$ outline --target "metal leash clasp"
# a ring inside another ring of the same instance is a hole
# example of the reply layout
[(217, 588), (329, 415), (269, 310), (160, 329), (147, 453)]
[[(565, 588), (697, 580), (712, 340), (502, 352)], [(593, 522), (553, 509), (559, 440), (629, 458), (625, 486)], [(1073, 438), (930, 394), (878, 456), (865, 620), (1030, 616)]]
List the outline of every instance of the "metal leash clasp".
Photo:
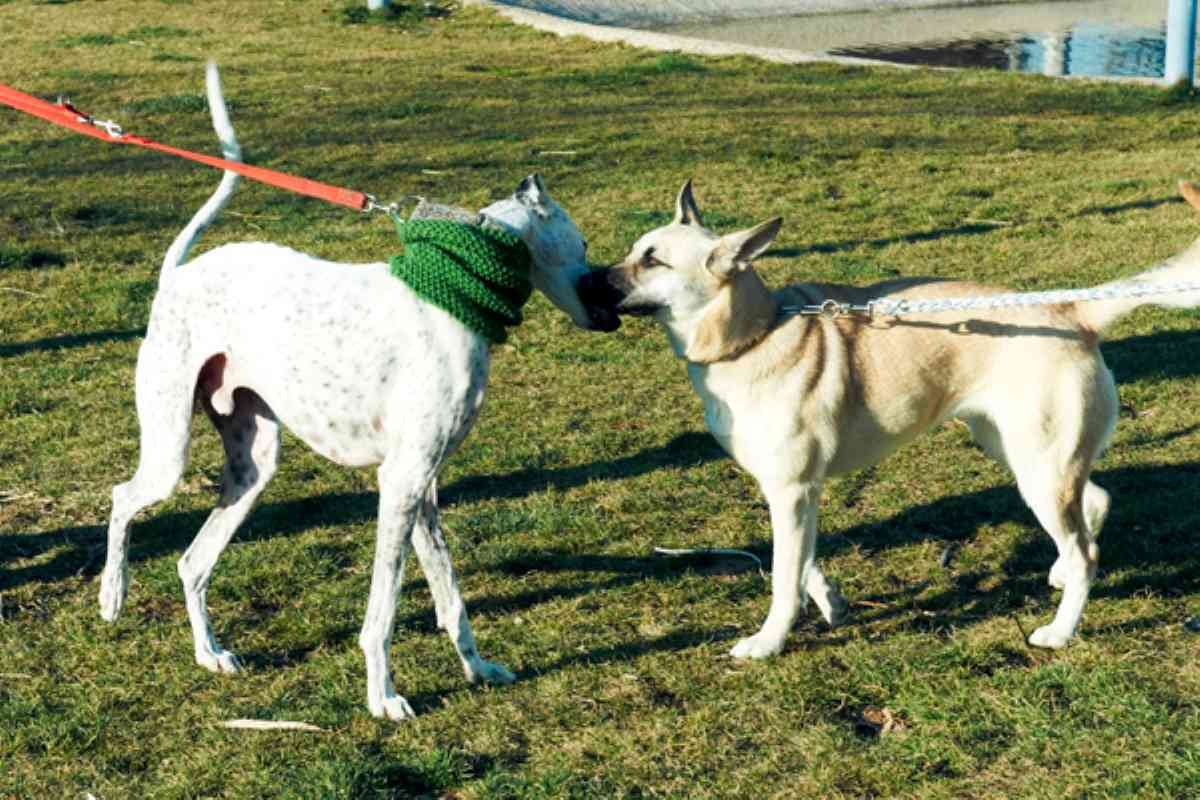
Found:
[(399, 211), (402, 203), (412, 202), (419, 203), (424, 202), (425, 198), (421, 196), (411, 195), (402, 196), (399, 200), (391, 203), (381, 203), (376, 196), (368, 193), (363, 193), (367, 201), (363, 209), (363, 213), (377, 212), (382, 212), (395, 219), (400, 219)]
[(864, 316), (868, 319), (873, 319), (875, 314), (874, 301), (863, 305), (859, 305), (848, 303), (841, 303), (832, 299), (828, 299), (817, 305), (803, 306), (798, 313), (803, 316), (820, 316), (827, 319), (835, 319), (854, 316)]
[(104, 130), (111, 138), (118, 139), (124, 136), (123, 128), (113, 120), (99, 120), (75, 108), (68, 98), (59, 96), (56, 104), (76, 115), (78, 122), (90, 125)]

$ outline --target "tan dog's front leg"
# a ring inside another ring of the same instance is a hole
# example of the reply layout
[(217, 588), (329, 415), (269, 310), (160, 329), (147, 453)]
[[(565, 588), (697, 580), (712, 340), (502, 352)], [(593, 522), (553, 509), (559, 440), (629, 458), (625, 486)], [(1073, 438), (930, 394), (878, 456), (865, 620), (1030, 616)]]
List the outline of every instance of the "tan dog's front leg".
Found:
[(764, 488), (770, 508), (773, 534), (772, 581), (772, 598), (768, 616), (759, 632), (738, 642), (730, 653), (735, 658), (761, 659), (779, 653), (802, 608), (810, 587), (827, 619), (832, 615), (836, 606), (833, 597), (841, 598), (814, 566), (820, 484), (806, 483)]

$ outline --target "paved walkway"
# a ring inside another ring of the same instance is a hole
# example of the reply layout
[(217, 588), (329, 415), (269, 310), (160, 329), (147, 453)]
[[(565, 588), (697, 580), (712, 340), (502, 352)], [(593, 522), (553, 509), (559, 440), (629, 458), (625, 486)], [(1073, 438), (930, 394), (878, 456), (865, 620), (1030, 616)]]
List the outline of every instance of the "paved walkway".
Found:
[(1006, 0), (503, 0), (500, 4), (549, 14), (580, 22), (627, 27), (651, 27), (685, 23), (822, 13), (855, 12), (874, 10), (947, 6), (992, 5)]

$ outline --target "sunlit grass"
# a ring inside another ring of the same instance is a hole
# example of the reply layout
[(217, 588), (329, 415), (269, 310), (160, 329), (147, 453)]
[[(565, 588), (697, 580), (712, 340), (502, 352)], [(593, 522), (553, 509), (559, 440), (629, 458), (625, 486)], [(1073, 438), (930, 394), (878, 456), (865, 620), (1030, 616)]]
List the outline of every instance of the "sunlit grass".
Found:
[[(209, 599), (217, 634), (249, 667), (239, 678), (213, 676), (195, 665), (175, 562), (214, 504), (221, 459), (216, 436), (198, 419), (191, 465), (176, 495), (134, 524), (130, 605), (116, 626), (99, 620), (95, 595), (111, 486), (131, 475), (138, 449), (131, 379), (164, 248), (215, 185), (217, 174), (156, 154), (94, 142), (3, 111), (0, 142), (0, 797), (660, 797), (1189, 797), (1200, 780), (1199, 640), (1181, 624), (1196, 611), (1200, 338), (1193, 313), (1142, 311), (1120, 324), (1104, 348), (1126, 408), (1096, 479), (1115, 499), (1102, 540), (1102, 572), (1077, 643), (1057, 654), (1026, 649), (1022, 635), (1050, 617), (1058, 597), (1044, 583), (1054, 552), (1003, 471), (981, 457), (960, 427), (946, 426), (875, 468), (831, 483), (822, 512), (821, 559), (853, 601), (851, 623), (835, 632), (806, 616), (778, 659), (736, 664), (723, 654), (763, 620), (769, 587), (741, 560), (659, 560), (654, 545), (742, 547), (769, 558), (768, 514), (756, 486), (704, 434), (700, 406), (659, 330), (637, 319), (612, 336), (585, 335), (536, 297), (525, 325), (495, 352), (488, 404), (475, 431), (441, 476), (444, 519), (483, 652), (520, 673), (513, 687), (468, 688), (416, 568), (410, 568), (392, 652), (396, 683), (421, 716), (401, 726), (370, 718), (357, 636), (368, 588), (376, 502), (373, 473), (336, 468), (288, 437), (281, 471), (218, 568)], [(480, 208), (536, 169), (586, 233), (597, 264), (619, 259), (634, 237), (668, 219), (677, 187), (693, 175), (706, 220), (721, 231), (783, 214), (786, 228), (760, 270), (773, 285), (804, 279), (870, 282), (889, 275), (947, 275), (1030, 289), (1091, 285), (1140, 269), (1179, 250), (1200, 232), (1194, 213), (1173, 196), (1176, 179), (1197, 176), (1200, 124), (1192, 99), (1145, 88), (990, 74), (782, 65), (653, 53), (539, 35), (476, 9), (359, 24), (341, 3), (0, 3), (3, 82), (47, 98), (68, 94), (79, 107), (163, 142), (217, 152), (201, 96), (203, 60), (217, 59), (248, 161), (391, 197), (409, 194)], [(347, 262), (385, 259), (397, 245), (385, 222), (247, 184), (198, 249), (257, 237)], [(252, 733), (215, 727), (233, 717), (308, 720), (328, 734)], [(897, 724), (877, 736), (884, 709)]]

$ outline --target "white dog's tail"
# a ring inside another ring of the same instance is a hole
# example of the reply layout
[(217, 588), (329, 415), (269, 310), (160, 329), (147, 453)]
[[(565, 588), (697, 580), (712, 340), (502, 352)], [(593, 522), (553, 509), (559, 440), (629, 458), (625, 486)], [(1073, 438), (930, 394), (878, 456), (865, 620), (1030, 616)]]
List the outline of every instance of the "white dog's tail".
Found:
[[(1191, 288), (1200, 286), (1200, 239), (1189, 247), (1157, 267), (1132, 277), (1105, 284), (1104, 288), (1126, 285), (1163, 286), (1164, 293), (1145, 296), (1132, 296), (1078, 303), (1076, 311), (1082, 323), (1094, 331), (1101, 332), (1122, 316), (1141, 306), (1150, 304), (1170, 308), (1200, 308), (1200, 288)], [(1185, 200), (1200, 211), (1200, 185), (1180, 181), (1179, 189)]]
[[(226, 170), (217, 189), (174, 240), (164, 257), (159, 283), (166, 282), (177, 267), (184, 262), (191, 247), (205, 229), (219, 214), (233, 195), (240, 180), (239, 174)], [(223, 95), (218, 70), (215, 63), (209, 62), (206, 72), (206, 91), (214, 128), (221, 143), (225, 160), (242, 161), (241, 150), (232, 127)]]

